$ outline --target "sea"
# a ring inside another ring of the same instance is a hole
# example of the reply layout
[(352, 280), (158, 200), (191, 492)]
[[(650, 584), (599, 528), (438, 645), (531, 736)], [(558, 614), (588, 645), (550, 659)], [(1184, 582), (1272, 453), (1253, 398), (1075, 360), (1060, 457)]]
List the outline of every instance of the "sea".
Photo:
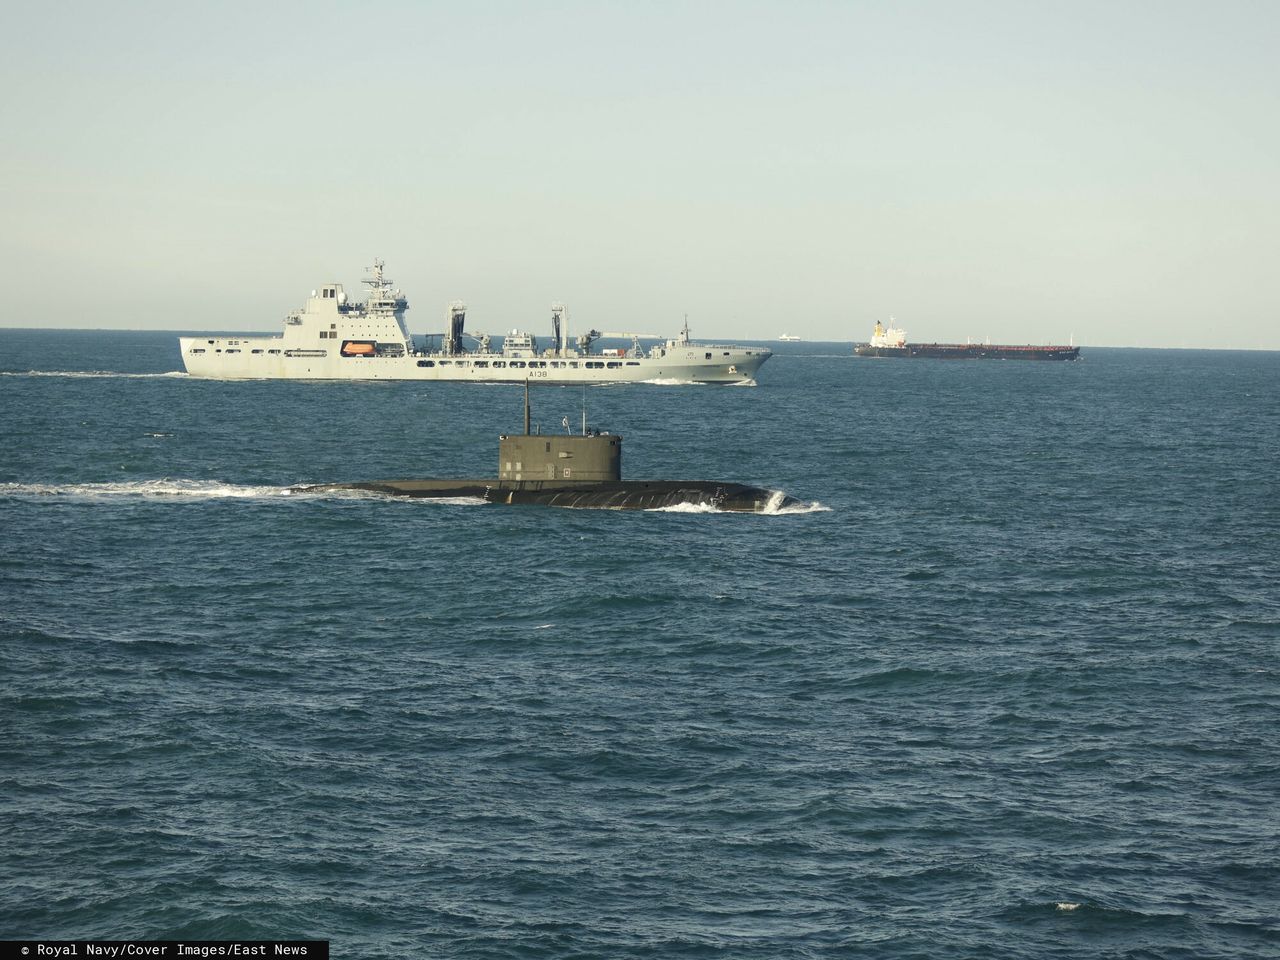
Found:
[(292, 486), (350, 480), (494, 476), (498, 434), (521, 430), (523, 390), (508, 384), (205, 381), (183, 374), (174, 332), (0, 330), (0, 939), (319, 939), (339, 958), (532, 958), (1265, 958), (1280, 952), (1280, 352), (1083, 348), (1079, 363), (855, 359), (849, 343), (779, 343), (753, 388), (647, 384), (533, 389), (533, 423), (545, 433), (588, 422), (623, 435), (627, 478), (736, 480), (787, 492), (802, 505), (768, 514), (585, 511), (291, 491)]

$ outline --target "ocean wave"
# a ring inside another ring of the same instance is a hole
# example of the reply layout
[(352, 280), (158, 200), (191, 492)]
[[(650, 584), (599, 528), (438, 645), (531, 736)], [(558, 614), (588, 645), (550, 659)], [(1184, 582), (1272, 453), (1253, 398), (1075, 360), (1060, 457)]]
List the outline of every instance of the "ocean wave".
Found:
[[(334, 488), (310, 489), (306, 487), (238, 484), (214, 480), (196, 480), (177, 478), (162, 478), (151, 480), (64, 484), (0, 483), (0, 496), (19, 497), (59, 497), (89, 499), (121, 498), (168, 499), (260, 499), (371, 500), (391, 499), (402, 501), (410, 499), (367, 490)], [(413, 498), (414, 502), (450, 506), (487, 505), (482, 498), (465, 497)]]
[(190, 376), (184, 371), (171, 371), (159, 373), (129, 373), (114, 371), (49, 371), (29, 370), (27, 371), (0, 371), (0, 376), (19, 377), (47, 377), (89, 379), (100, 379), (105, 378), (126, 379), (186, 378)]
[(311, 495), (286, 487), (234, 484), (213, 480), (194, 480), (175, 478), (162, 478), (151, 480), (62, 484), (0, 483), (0, 496), (17, 496), (95, 498), (141, 497), (146, 498), (196, 498), (211, 499), (234, 498), (270, 498)]
[[(831, 512), (831, 508), (817, 502), (799, 502), (784, 506), (780, 505), (784, 495), (777, 492), (764, 509), (753, 515), (762, 516), (784, 516), (799, 515), (820, 512)], [(657, 512), (691, 514), (742, 513), (742, 511), (721, 510), (713, 503), (682, 502), (665, 506), (648, 509), (643, 512)]]
[(646, 509), (644, 512), (651, 512), (695, 514), (727, 513), (731, 511), (720, 511), (713, 503), (682, 502), (665, 506)]
[(799, 502), (789, 505), (770, 508), (768, 505), (762, 514), (774, 516), (797, 515), (813, 513), (832, 512), (832, 508), (817, 501), (810, 502)]
[[(199, 480), (169, 477), (146, 480), (74, 483), (0, 483), (0, 497), (56, 497), (90, 499), (113, 498), (177, 499), (277, 499), (281, 498), (334, 499), (371, 499), (412, 500), (419, 503), (447, 506), (488, 506), (490, 501), (473, 496), (407, 498), (369, 490), (322, 487), (238, 484), (215, 480)], [(778, 492), (758, 516), (784, 516), (830, 511), (832, 509), (816, 502), (774, 506), (782, 501), (784, 495)], [(711, 503), (683, 502), (643, 511), (690, 514), (736, 513), (740, 511), (721, 510)]]
[[(831, 509), (816, 501), (811, 502), (795, 501), (788, 503), (786, 491), (774, 490), (769, 492), (770, 496), (764, 507), (755, 515), (774, 516), (803, 514), (817, 512), (830, 512)], [(688, 501), (648, 509), (644, 512), (657, 512), (695, 514), (720, 513), (740, 513), (744, 511), (722, 510), (713, 502), (699, 502)]]

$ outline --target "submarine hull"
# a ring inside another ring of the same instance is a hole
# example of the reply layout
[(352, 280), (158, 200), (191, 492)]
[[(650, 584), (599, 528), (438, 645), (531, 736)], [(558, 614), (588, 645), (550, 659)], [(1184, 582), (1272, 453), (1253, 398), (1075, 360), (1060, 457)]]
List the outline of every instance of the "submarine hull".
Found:
[(708, 506), (721, 511), (751, 513), (765, 513), (798, 504), (798, 500), (780, 492), (744, 484), (709, 481), (613, 481), (570, 483), (555, 481), (404, 480), (327, 484), (294, 488), (301, 492), (321, 492), (329, 490), (360, 490), (396, 496), (433, 499), (476, 498), (489, 502), (516, 505), (538, 505), (577, 509), (644, 510), (662, 509), (681, 505)]

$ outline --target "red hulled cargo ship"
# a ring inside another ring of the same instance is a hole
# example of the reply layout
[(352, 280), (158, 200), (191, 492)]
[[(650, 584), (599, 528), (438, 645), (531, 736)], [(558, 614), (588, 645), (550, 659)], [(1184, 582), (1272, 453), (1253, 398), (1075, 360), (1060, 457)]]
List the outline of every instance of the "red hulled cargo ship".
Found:
[(1079, 347), (1072, 345), (998, 345), (987, 343), (941, 344), (937, 343), (923, 344), (907, 343), (905, 330), (892, 327), (886, 328), (877, 321), (871, 340), (867, 343), (855, 345), (854, 351), (857, 356), (872, 357), (966, 359), (1002, 359), (1068, 361), (1079, 359)]

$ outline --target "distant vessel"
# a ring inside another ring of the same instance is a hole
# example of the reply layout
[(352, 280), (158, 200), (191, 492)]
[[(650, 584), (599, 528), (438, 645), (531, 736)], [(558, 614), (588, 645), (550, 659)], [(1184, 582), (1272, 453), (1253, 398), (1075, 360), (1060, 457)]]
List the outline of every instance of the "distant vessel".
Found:
[(908, 344), (904, 330), (890, 326), (886, 328), (877, 321), (869, 343), (855, 345), (854, 352), (857, 356), (876, 357), (966, 359), (1000, 359), (1069, 361), (1079, 359), (1079, 347), (1072, 345), (995, 345), (987, 343), (945, 344)]
[(329, 490), (360, 490), (405, 497), (439, 499), (470, 497), (501, 504), (528, 504), (584, 509), (639, 510), (664, 508), (687, 504), (732, 512), (769, 513), (801, 503), (782, 492), (738, 483), (715, 481), (623, 481), (621, 474), (622, 436), (588, 429), (584, 410), (581, 435), (531, 433), (529, 382), (525, 381), (524, 434), (499, 436), (498, 478), (492, 479), (450, 480), (436, 479), (349, 482), (295, 487), (294, 492), (321, 492)]
[[(592, 329), (576, 337), (576, 349), (570, 346), (567, 311), (562, 303), (551, 304), (553, 336), (544, 348), (531, 333), (513, 329), (495, 350), (490, 335), (464, 335), (466, 309), (462, 302), (450, 303), (438, 350), (417, 350), (403, 318), (408, 301), (383, 273), (383, 262), (377, 259), (364, 282), (370, 287), (366, 302), (350, 302), (341, 285), (333, 282), (312, 293), (302, 310), (286, 316), (282, 336), (192, 336), (179, 338), (182, 361), (190, 376), (223, 379), (262, 379), (431, 380), (497, 382), (537, 381), (546, 383), (669, 382), (753, 384), (756, 371), (773, 354), (768, 348), (702, 344), (690, 340), (687, 319), (680, 335), (642, 350), (641, 339), (660, 340), (649, 334), (605, 333)], [(630, 338), (631, 347), (591, 353), (591, 343), (603, 337)], [(464, 346), (464, 336), (476, 342), (473, 351)]]
[(801, 337), (785, 334), (778, 336), (778, 340), (782, 342), (797, 342), (801, 341)]

